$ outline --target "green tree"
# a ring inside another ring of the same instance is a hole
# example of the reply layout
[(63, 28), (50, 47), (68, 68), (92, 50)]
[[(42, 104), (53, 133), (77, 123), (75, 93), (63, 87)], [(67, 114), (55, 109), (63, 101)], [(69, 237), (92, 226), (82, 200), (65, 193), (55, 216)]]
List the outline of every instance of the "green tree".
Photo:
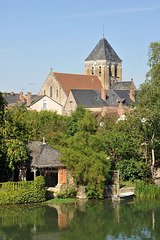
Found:
[(153, 168), (155, 164), (155, 159), (159, 160), (160, 156), (160, 137), (159, 139), (160, 133), (160, 42), (155, 42), (150, 44), (149, 51), (149, 56), (148, 65), (150, 69), (146, 75), (146, 79), (144, 83), (140, 85), (140, 88), (138, 92), (136, 109), (133, 113), (134, 117), (136, 120), (137, 131), (139, 131), (141, 135), (141, 140), (144, 141), (140, 143), (146, 143), (148, 156), (149, 158), (152, 162)]
[(97, 146), (99, 141), (98, 137), (95, 134), (97, 130), (98, 126), (96, 121), (93, 115), (89, 111), (85, 111), (84, 117), (77, 120), (76, 127), (76, 131), (74, 135), (69, 137), (67, 141), (67, 147), (63, 150), (63, 154), (61, 160), (66, 166), (68, 170), (69, 169), (77, 184), (86, 186), (88, 198), (102, 198), (103, 196), (104, 187), (106, 176), (110, 169), (110, 162), (107, 158), (105, 153)]

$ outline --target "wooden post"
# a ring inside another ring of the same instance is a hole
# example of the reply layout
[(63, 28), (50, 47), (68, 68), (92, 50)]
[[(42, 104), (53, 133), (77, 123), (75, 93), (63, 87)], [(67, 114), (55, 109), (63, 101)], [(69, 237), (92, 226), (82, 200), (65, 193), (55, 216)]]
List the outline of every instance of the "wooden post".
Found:
[(119, 169), (117, 172), (117, 197), (119, 194)]
[(33, 169), (34, 175), (34, 181), (36, 177), (36, 168)]

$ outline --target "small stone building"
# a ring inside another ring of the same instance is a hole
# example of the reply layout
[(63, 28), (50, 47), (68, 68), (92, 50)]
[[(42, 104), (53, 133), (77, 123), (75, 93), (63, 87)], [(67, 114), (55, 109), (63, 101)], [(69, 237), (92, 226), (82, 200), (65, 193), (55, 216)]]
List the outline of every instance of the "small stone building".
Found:
[(41, 175), (45, 177), (46, 188), (47, 187), (54, 187), (56, 186), (59, 190), (61, 185), (66, 183), (67, 182), (68, 172), (66, 168), (62, 165), (58, 159), (60, 158), (61, 153), (44, 142), (32, 141), (26, 144), (27, 147), (30, 151), (30, 161), (26, 169), (21, 170), (22, 173), (23, 170), (23, 178), (24, 178), (24, 174), (26, 175), (25, 179), (21, 180), (33, 180), (37, 177), (35, 176)]

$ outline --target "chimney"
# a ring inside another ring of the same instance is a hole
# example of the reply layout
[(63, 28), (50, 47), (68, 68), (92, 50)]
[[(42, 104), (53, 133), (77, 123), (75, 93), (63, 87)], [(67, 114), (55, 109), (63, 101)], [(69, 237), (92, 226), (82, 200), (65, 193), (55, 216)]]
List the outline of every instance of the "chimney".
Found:
[(22, 90), (20, 93), (20, 99), (23, 103), (24, 102), (24, 98)]
[(120, 101), (118, 109), (118, 114), (120, 117), (123, 113), (124, 115), (124, 110), (122, 102)]
[(14, 92), (10, 92), (11, 95), (14, 95)]
[(106, 89), (102, 88), (101, 91), (101, 98), (104, 100), (106, 100)]
[(135, 90), (130, 90), (130, 99), (135, 102)]
[(31, 105), (31, 92), (27, 92), (27, 107)]

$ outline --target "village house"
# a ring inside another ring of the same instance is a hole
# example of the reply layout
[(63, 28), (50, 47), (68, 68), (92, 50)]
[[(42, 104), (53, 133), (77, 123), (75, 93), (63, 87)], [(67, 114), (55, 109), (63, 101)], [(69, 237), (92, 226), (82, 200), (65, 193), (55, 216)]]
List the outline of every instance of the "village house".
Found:
[(31, 92), (28, 92), (27, 95), (23, 95), (23, 92), (17, 93), (11, 92), (9, 93), (3, 93), (3, 96), (7, 103), (7, 105), (9, 108), (12, 107), (18, 103), (21, 104), (26, 104), (28, 107), (31, 103), (31, 101), (38, 95), (33, 94), (35, 95), (31, 94)]
[(69, 183), (70, 180), (71, 182), (71, 178), (69, 177), (69, 173), (65, 166), (59, 161), (61, 154), (60, 152), (46, 144), (44, 139), (43, 137), (43, 142), (35, 141), (31, 141), (26, 143), (26, 147), (30, 150), (29, 158), (29, 162), (28, 162), (19, 169), (19, 180), (24, 180), (22, 181), (30, 180), (34, 180), (37, 176), (41, 175), (44, 176), (45, 180), (45, 186), (48, 187), (54, 188), (54, 190), (58, 191), (60, 190), (62, 185), (65, 184)]
[(115, 115), (119, 117), (120, 116), (124, 113), (126, 108), (127, 108), (136, 101), (135, 94), (136, 96), (136, 91), (134, 90), (107, 90), (103, 88), (100, 90), (71, 90), (69, 94), (68, 98), (63, 110), (63, 114), (71, 115), (71, 114), (77, 107), (77, 106), (81, 105), (92, 112), (94, 115), (98, 114), (102, 114), (103, 117), (106, 113), (109, 115)]
[(55, 101), (51, 98), (49, 96), (43, 95), (39, 95), (37, 96), (32, 100), (30, 105), (28, 109), (34, 111), (34, 110), (39, 111), (45, 110), (50, 111), (56, 112), (61, 115), (62, 115), (62, 110), (63, 106)]

